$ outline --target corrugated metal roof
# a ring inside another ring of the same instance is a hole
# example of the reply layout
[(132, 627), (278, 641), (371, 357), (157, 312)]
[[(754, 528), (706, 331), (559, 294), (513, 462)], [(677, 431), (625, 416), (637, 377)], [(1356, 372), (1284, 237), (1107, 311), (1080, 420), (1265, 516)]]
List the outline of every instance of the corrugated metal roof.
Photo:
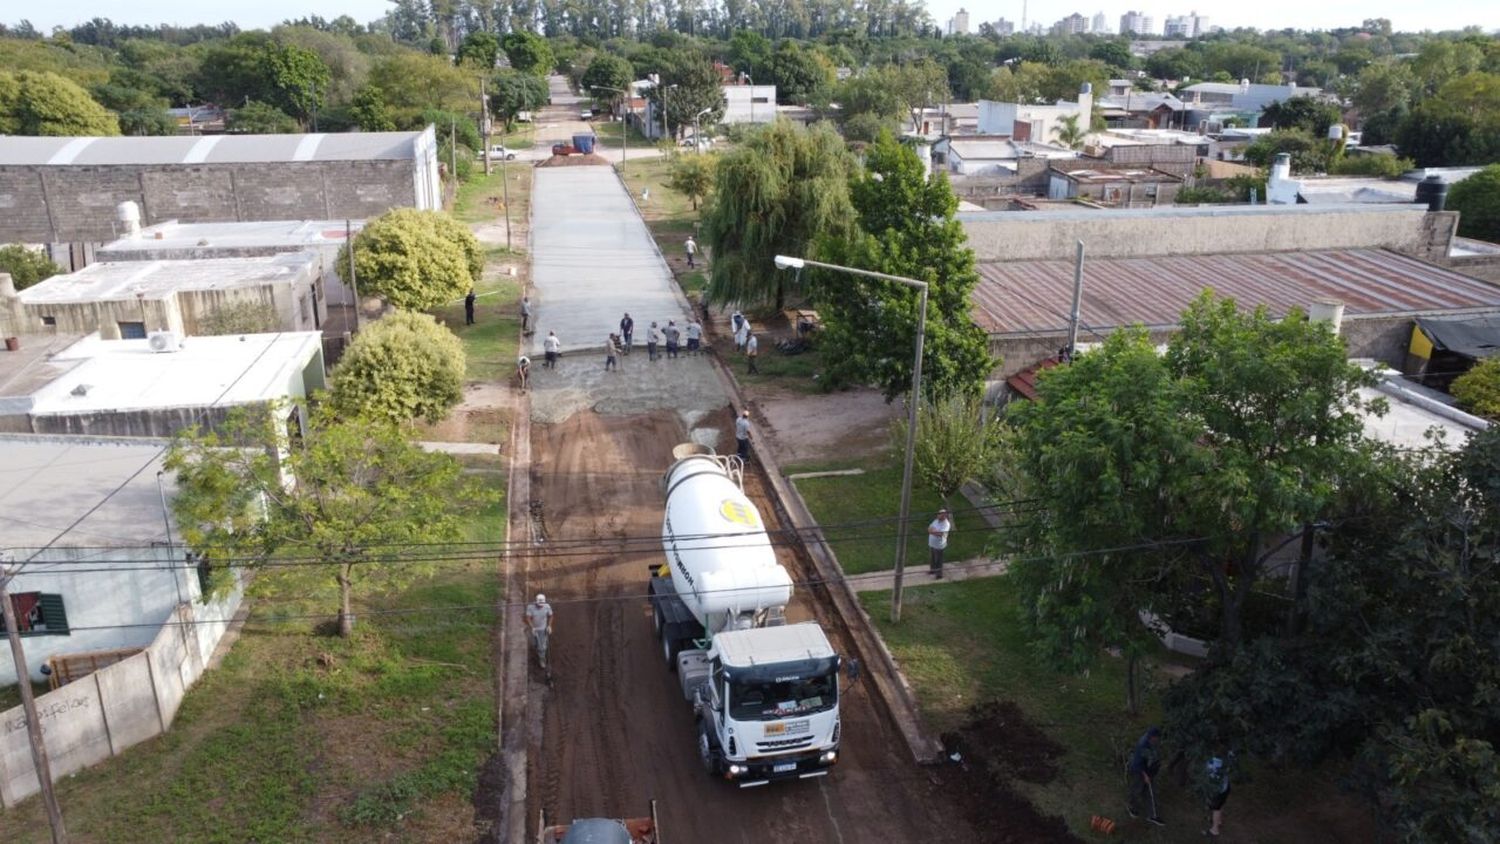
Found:
[(259, 163), (304, 161), (375, 160), (404, 160), (414, 158), (419, 132), (331, 133), (327, 134), (229, 135), (158, 137), (0, 137), (0, 165), (25, 166), (100, 166), (104, 165), (226, 163)]
[[(1173, 326), (1193, 299), (1206, 287), (1247, 307), (1266, 306), (1275, 316), (1327, 297), (1343, 302), (1348, 315), (1421, 312), (1500, 307), (1500, 287), (1386, 250), (1338, 250), (1330, 251), (1160, 257), (1086, 260), (1081, 322), (1098, 329), (1141, 323), (1150, 326)], [(1072, 261), (1023, 261), (980, 264), (981, 281), (973, 295), (975, 321), (990, 334), (1065, 331), (1071, 306), (1073, 267)]]

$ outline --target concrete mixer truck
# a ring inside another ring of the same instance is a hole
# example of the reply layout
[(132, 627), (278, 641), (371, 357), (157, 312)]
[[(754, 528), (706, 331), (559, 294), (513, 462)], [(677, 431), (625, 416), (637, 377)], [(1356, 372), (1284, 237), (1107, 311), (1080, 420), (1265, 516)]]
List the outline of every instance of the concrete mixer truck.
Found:
[(776, 780), (824, 776), (837, 760), (840, 737), (840, 658), (816, 622), (788, 623), (785, 612), (792, 596), (792, 579), (777, 560), (757, 508), (743, 493), (743, 463), (735, 456), (718, 456), (702, 446), (687, 444), (674, 449), (675, 460), (664, 476), (665, 508), (662, 535), (665, 564), (653, 570), (648, 587), (655, 625), (666, 666), (678, 674), (682, 691), (696, 713), (700, 757), (707, 772), (748, 788)]

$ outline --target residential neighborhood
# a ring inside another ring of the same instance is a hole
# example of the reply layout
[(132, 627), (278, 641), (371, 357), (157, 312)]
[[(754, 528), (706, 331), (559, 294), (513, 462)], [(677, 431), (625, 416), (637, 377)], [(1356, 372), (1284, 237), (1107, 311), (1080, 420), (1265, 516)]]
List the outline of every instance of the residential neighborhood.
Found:
[(423, 3), (346, 0), (315, 10), (284, 0), (219, 13), (160, 2), (108, 10), (70, 2), (0, 17), (0, 695), (0, 829), (6, 842), (447, 841), (643, 844), (740, 838), (806, 842), (1496, 841), (1500, 677), (1500, 16), (1481, 7), (1334, 9), (960, 7), (955, 0), (894, 4)]

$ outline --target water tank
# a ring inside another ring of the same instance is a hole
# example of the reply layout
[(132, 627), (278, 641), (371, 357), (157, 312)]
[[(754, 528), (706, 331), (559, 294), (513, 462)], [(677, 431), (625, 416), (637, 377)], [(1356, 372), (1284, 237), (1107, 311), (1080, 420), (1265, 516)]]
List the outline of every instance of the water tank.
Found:
[(594, 135), (590, 134), (576, 134), (572, 136), (572, 144), (580, 153), (585, 155), (593, 153), (596, 139)]
[(692, 453), (674, 463), (664, 478), (667, 497), (662, 532), (663, 546), (675, 588), (687, 607), (711, 632), (719, 632), (727, 620), (744, 613), (785, 606), (791, 601), (792, 579), (777, 560), (758, 509), (730, 477), (719, 460), (710, 455)]
[(133, 201), (128, 200), (117, 204), (117, 219), (121, 224), (125, 237), (139, 237), (141, 225), (140, 226), (141, 215), (139, 206)]
[(1444, 210), (1449, 187), (1442, 177), (1436, 174), (1430, 174), (1417, 184), (1414, 202), (1421, 204), (1425, 204), (1429, 211), (1435, 212)]

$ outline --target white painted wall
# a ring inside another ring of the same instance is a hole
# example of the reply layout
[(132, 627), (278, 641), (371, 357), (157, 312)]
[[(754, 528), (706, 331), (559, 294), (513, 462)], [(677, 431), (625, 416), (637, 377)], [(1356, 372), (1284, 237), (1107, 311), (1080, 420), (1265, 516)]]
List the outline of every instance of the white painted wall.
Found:
[(722, 122), (727, 124), (750, 123), (773, 123), (776, 116), (776, 85), (727, 85), (723, 87), (726, 104), (725, 114)]

